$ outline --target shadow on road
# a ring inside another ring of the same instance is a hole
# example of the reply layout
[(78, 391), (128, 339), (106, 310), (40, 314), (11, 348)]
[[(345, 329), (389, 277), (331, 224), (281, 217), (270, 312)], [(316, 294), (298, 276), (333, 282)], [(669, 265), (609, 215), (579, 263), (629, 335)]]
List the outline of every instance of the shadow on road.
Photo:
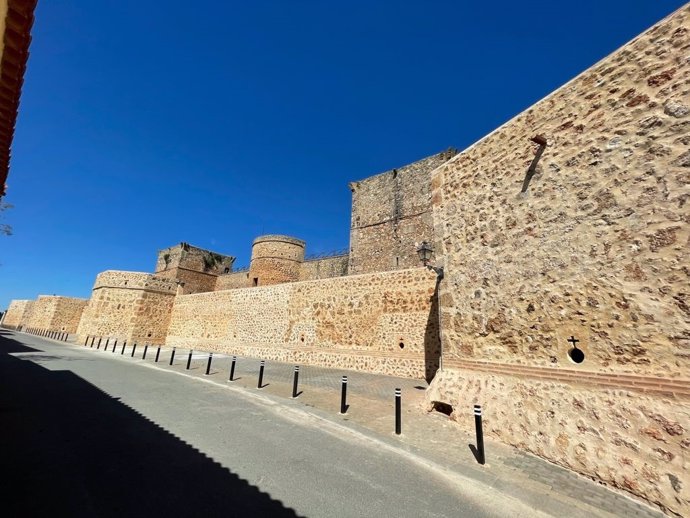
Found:
[(27, 359), (14, 358), (10, 353), (40, 351), (13, 340), (7, 332), (0, 332), (0, 478), (0, 499), (4, 516), (132, 517), (137, 516), (297, 516), (294, 512), (145, 417), (69, 371), (49, 371)]

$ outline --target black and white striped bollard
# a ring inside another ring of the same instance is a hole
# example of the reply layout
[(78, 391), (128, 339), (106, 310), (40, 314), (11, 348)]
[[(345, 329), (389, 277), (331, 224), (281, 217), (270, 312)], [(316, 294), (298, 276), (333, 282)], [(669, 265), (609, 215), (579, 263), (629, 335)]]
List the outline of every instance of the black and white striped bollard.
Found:
[(234, 375), (237, 357), (233, 355), (232, 358), (230, 372), (229, 376), (228, 381), (234, 381)]
[(295, 366), (294, 369), (293, 387), (292, 394), (292, 398), (297, 398), (298, 386), (299, 370), (299, 366)]
[(130, 357), (134, 357), (137, 345), (137, 344), (138, 343), (134, 342), (132, 350)]
[(169, 363), (169, 365), (173, 365), (175, 353), (177, 348), (173, 347)]
[(205, 374), (208, 376), (210, 374), (210, 370), (212, 361), (213, 354), (212, 351), (209, 355)]
[(148, 345), (146, 342), (145, 344), (142, 359), (145, 360), (146, 358), (147, 351), (148, 347)]
[(193, 350), (190, 349), (188, 356), (186, 367), (186, 370), (189, 370), (191, 365)]
[(156, 364), (159, 360), (159, 357), (161, 348), (162, 347), (158, 346), (155, 358), (155, 359)]
[(485, 463), (485, 457), (483, 437), (482, 420), (482, 413), (480, 405), (474, 405), (475, 426), (476, 430), (477, 454), (479, 464), (484, 465)]
[(401, 389), (396, 387), (395, 392), (395, 434), (400, 436), (401, 432)]
[(260, 365), (258, 383), (257, 388), (261, 389), (263, 385), (263, 378), (265, 365), (265, 361), (261, 359)]
[(347, 381), (347, 376), (342, 376), (341, 385), (341, 405), (340, 414), (346, 414), (347, 410), (347, 385), (348, 379)]

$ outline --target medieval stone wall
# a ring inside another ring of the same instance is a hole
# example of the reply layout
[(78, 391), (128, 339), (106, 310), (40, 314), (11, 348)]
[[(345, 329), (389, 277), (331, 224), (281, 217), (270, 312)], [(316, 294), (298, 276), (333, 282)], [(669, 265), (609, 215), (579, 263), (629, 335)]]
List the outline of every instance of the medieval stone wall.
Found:
[(235, 259), (234, 257), (218, 253), (190, 245), (187, 243), (182, 243), (159, 251), (155, 269), (155, 273), (174, 268), (178, 268), (206, 273), (214, 275), (219, 275), (231, 270)]
[(188, 294), (214, 291), (219, 276), (212, 274), (191, 270), (184, 268), (176, 267), (154, 273), (158, 277), (172, 280), (179, 281), (182, 293)]
[(58, 296), (56, 302), (55, 310), (50, 323), (50, 330), (59, 331), (63, 331), (69, 333), (76, 333), (83, 312), (88, 303), (88, 300), (82, 299)]
[(215, 291), (219, 291), (231, 289), (243, 288), (249, 286), (249, 273), (246, 269), (241, 271), (233, 272), (218, 276), (216, 282)]
[(166, 343), (173, 346), (198, 348), (286, 361), (290, 361), (414, 377), (424, 377), (435, 371), (438, 363), (439, 350), (435, 288), (435, 275), (422, 267), (394, 272), (354, 276), (200, 294), (178, 296), (174, 305)]
[(30, 318), (28, 320), (27, 327), (43, 330), (49, 330), (51, 321), (57, 306), (57, 297), (53, 296), (40, 295), (34, 303)]
[[(433, 172), (432, 182), (435, 230), (446, 277), (441, 286), (442, 325), (449, 371), (434, 381), (430, 395), (469, 411), (473, 402), (484, 403), (493, 436), (637, 494), (683, 515), (690, 512), (690, 473), (685, 459), (690, 451), (690, 269), (688, 265), (690, 200), (690, 7), (685, 7)], [(549, 142), (525, 194), (520, 194), (525, 175), (538, 147), (530, 139), (540, 134)], [(570, 335), (577, 338), (585, 360), (577, 365), (570, 357)]]
[(177, 282), (144, 273), (117, 271), (107, 271), (98, 275), (92, 292), (92, 296), (83, 312), (78, 328), (78, 341), (84, 341), (88, 335), (160, 343), (164, 342), (173, 302), (177, 293)]
[(16, 329), (21, 325), (28, 307), (34, 302), (30, 300), (12, 300), (3, 319), (2, 326), (11, 329)]
[(377, 272), (414, 267), (420, 265), (414, 244), (424, 240), (434, 243), (430, 185), (430, 173), (456, 154), (455, 150), (449, 150), (402, 167), (359, 181), (349, 183), (352, 194), (352, 213), (350, 239), (349, 274)]
[(256, 238), (253, 243), (249, 274), (250, 286), (264, 286), (288, 282), (293, 282), (299, 280), (301, 266), (304, 259), (305, 242), (292, 237), (279, 235), (264, 235)]
[(299, 274), (299, 281), (323, 279), (344, 276), (348, 274), (348, 269), (349, 255), (338, 255), (329, 257), (307, 260), (302, 263)]
[(80, 299), (58, 296), (41, 295), (33, 303), (31, 314), (26, 320), (26, 327), (34, 328), (40, 330), (76, 332), (82, 313), (88, 301), (84, 299)]

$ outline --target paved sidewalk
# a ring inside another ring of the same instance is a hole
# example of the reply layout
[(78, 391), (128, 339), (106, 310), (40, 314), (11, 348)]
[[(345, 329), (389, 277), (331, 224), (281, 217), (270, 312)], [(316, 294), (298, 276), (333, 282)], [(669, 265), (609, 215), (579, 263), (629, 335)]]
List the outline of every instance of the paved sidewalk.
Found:
[[(291, 399), (294, 365), (266, 360), (262, 389), (257, 388), (260, 359), (237, 357), (233, 382), (228, 381), (231, 357), (224, 354), (214, 353), (209, 377), (205, 374), (209, 352), (193, 351), (189, 370), (185, 369), (190, 351), (177, 349), (171, 366), (172, 348), (161, 346), (159, 360), (155, 362), (157, 347), (149, 347), (144, 361), (144, 346), (138, 345), (133, 359), (131, 346), (127, 345), (123, 355), (120, 343), (113, 352), (112, 342), (104, 351), (104, 339), (100, 348), (86, 347), (94, 353), (191, 376), (270, 397), (287, 407), (307, 407), (310, 412), (326, 420), (341, 424), (393, 447), (399, 451), (454, 473), (477, 480), (553, 516), (584, 517), (594, 516), (659, 517), (664, 516), (661, 512), (616, 491), (541, 459), (485, 437), (486, 463), (483, 467), (477, 463), (470, 448), (475, 442), (474, 436), (466, 433), (442, 414), (426, 412), (423, 408), (426, 381), (304, 365), (299, 366), (299, 398)], [(403, 389), (402, 436), (394, 435), (394, 391), (397, 387)], [(341, 377), (348, 375), (348, 412), (344, 415), (340, 414)], [(467, 420), (473, 420), (472, 409), (467, 407)], [(83, 343), (69, 345), (84, 348)]]

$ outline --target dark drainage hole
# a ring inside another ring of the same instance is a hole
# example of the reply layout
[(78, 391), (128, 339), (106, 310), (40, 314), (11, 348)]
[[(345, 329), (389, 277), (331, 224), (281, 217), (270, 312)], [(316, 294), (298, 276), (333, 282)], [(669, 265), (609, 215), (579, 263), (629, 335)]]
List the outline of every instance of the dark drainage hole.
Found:
[(583, 362), (585, 358), (585, 355), (583, 351), (577, 348), (572, 348), (568, 353), (569, 358), (573, 361), (573, 362), (578, 364)]
[(441, 402), (434, 401), (432, 409), (435, 411), (443, 414), (449, 416), (451, 415), (453, 411), (453, 407), (451, 405)]

